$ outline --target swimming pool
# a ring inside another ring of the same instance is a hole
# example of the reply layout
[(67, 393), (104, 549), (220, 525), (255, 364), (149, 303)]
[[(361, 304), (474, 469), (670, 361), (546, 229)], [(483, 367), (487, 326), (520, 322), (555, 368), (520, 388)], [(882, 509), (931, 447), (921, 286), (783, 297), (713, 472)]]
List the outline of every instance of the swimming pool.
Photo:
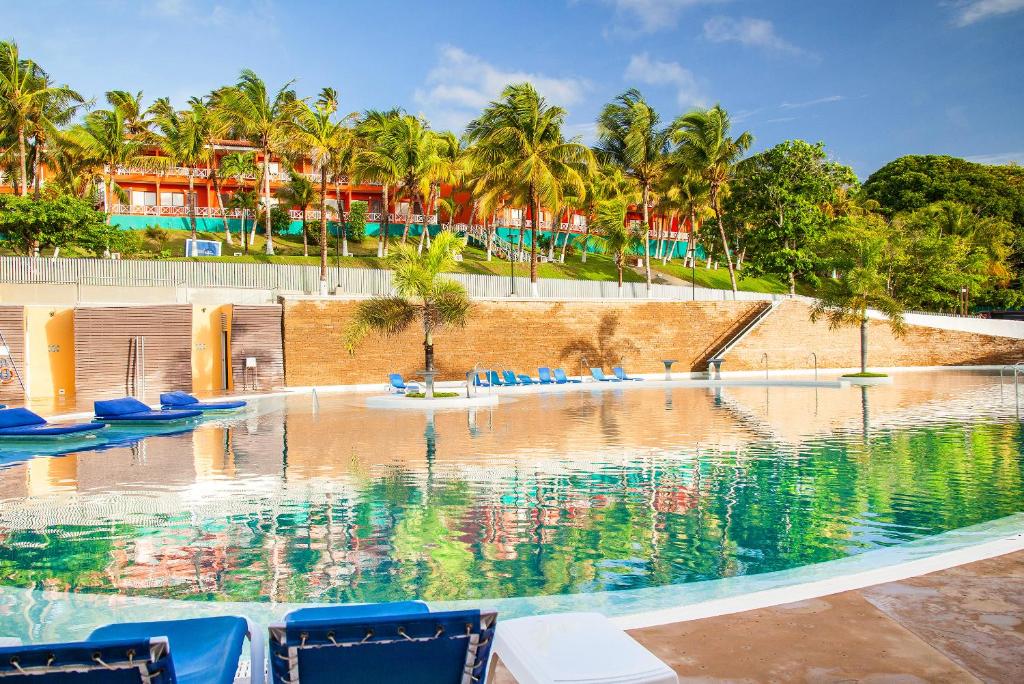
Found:
[(910, 542), (1024, 512), (1024, 440), (1011, 385), (1001, 386), (997, 374), (945, 371), (900, 374), (892, 386), (834, 389), (803, 387), (630, 387), (524, 395), (494, 408), (427, 413), (367, 409), (362, 395), (320, 395), (317, 409), (309, 395), (263, 398), (238, 417), (219, 417), (185, 433), (155, 436), (108, 449), (8, 459), (0, 475), (0, 634), (22, 634), (36, 622), (73, 622), (53, 597), (75, 594), (268, 604), (401, 600), (449, 601), (574, 595), (582, 598), (789, 571)]

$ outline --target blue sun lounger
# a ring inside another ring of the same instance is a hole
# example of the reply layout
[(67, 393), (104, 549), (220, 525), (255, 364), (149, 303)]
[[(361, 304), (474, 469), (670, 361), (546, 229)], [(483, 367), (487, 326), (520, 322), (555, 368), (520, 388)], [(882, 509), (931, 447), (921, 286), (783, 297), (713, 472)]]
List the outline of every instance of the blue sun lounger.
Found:
[(552, 376), (551, 369), (548, 367), (539, 367), (538, 372), (539, 384), (555, 384), (555, 380)]
[(571, 379), (567, 377), (563, 369), (559, 368), (554, 370), (555, 384), (577, 384), (581, 383), (581, 380)]
[(481, 387), (490, 387), (491, 383), (486, 380), (478, 373), (474, 373), (472, 378), (472, 382), (474, 386)]
[(514, 372), (510, 370), (502, 370), (502, 375), (504, 380), (504, 384), (510, 386), (518, 386), (524, 384), (521, 380), (519, 380)]
[(617, 378), (621, 381), (643, 381), (643, 378), (635, 377), (628, 376), (625, 372), (622, 367), (613, 367), (612, 370), (616, 378)]
[(160, 394), (161, 407), (165, 410), (177, 409), (198, 410), (203, 412), (232, 411), (245, 407), (248, 403), (240, 400), (213, 402), (201, 402), (197, 398), (182, 391), (174, 391)]
[(106, 427), (106, 423), (99, 422), (68, 424), (50, 424), (44, 418), (25, 408), (0, 409), (0, 440), (5, 441), (23, 439), (54, 439), (70, 437), (84, 437), (89, 436)]
[(400, 393), (414, 393), (419, 392), (419, 386), (415, 383), (406, 383), (401, 374), (393, 373), (388, 375), (389, 381), (389, 391)]
[(129, 397), (119, 399), (94, 402), (94, 410), (97, 421), (107, 422), (113, 425), (134, 423), (145, 424), (163, 423), (174, 421), (181, 421), (198, 417), (202, 415), (202, 411), (196, 410), (154, 410), (139, 400)]
[(486, 371), (486, 377), (491, 386), (498, 387), (506, 386), (508, 384), (502, 380), (498, 372), (493, 370), (488, 370), (490, 371)]
[(596, 380), (602, 382), (620, 382), (621, 380), (616, 377), (608, 377), (603, 374), (603, 370), (600, 368), (590, 368), (591, 376)]
[(517, 377), (521, 385), (527, 385), (540, 384), (538, 380), (535, 380), (526, 374), (517, 374)]
[(495, 629), (496, 614), (470, 610), (430, 612), (426, 604), (416, 601), (381, 604), (336, 606), (298, 609), (288, 614), (283, 623), (269, 626), (271, 681), (275, 684), (331, 684), (342, 681), (381, 684), (453, 684), (461, 682), (484, 682)]
[(95, 629), (86, 641), (69, 643), (23, 645), (0, 648), (0, 680), (29, 684), (119, 684), (126, 683), (171, 684), (233, 684), (246, 636), (250, 639), (253, 684), (262, 684), (264, 680), (264, 636), (245, 618), (227, 616), (152, 622), (112, 624)]

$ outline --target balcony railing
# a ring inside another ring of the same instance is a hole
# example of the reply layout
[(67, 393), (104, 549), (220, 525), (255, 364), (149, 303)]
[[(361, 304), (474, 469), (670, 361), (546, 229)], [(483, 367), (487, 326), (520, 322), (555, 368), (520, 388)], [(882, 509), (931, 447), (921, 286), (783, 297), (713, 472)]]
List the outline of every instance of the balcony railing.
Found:
[[(183, 167), (149, 168), (140, 166), (118, 166), (115, 171), (116, 176), (148, 175), (163, 177), (174, 177), (187, 178), (189, 174), (189, 167)], [(286, 170), (270, 171), (270, 178), (272, 182), (287, 182), (292, 178)], [(212, 170), (205, 168), (195, 168), (192, 174), (195, 179), (209, 179), (212, 175)], [(298, 174), (318, 183), (321, 179), (318, 171), (311, 172), (298, 172)], [(255, 181), (259, 176), (255, 174), (247, 174), (240, 178), (249, 181)], [(362, 181), (358, 185), (371, 186), (380, 186), (379, 182)], [(350, 185), (350, 178), (341, 176), (340, 185)], [(236, 180), (238, 176), (222, 177), (221, 180)], [(329, 185), (333, 186), (338, 184), (333, 178), (329, 177)]]

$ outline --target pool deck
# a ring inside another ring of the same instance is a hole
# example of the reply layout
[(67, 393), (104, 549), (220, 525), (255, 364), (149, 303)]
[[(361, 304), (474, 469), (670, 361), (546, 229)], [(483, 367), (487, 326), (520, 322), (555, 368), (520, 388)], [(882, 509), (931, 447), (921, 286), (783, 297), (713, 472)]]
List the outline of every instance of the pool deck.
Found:
[[(679, 673), (680, 682), (1024, 682), (1024, 550), (900, 581), (768, 608), (634, 630), (630, 634)], [(515, 680), (499, 664), (489, 679), (496, 684), (508, 684)]]

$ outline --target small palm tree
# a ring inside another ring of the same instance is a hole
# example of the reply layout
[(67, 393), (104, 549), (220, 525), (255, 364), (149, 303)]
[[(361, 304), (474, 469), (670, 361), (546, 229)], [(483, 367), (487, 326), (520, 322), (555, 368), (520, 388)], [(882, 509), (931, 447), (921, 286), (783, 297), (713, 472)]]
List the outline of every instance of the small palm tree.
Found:
[(604, 250), (612, 253), (618, 274), (619, 297), (622, 297), (623, 273), (627, 254), (639, 247), (647, 234), (642, 226), (636, 227), (626, 224), (628, 203), (621, 197), (598, 201), (594, 225), (601, 233), (594, 238)]
[[(290, 180), (276, 192), (276, 197), (287, 206), (297, 206), (301, 210), (302, 218), (303, 255), (308, 257), (308, 240), (307, 217), (308, 207), (318, 201), (319, 197), (312, 182), (305, 176), (294, 171), (289, 171)], [(326, 236), (321, 243), (322, 250), (326, 241)]]
[(422, 323), (425, 366), (426, 371), (434, 371), (434, 332), (447, 327), (465, 327), (472, 304), (464, 287), (459, 283), (442, 275), (456, 267), (456, 256), (460, 254), (464, 246), (463, 239), (448, 231), (441, 231), (426, 251), (420, 254), (411, 244), (398, 244), (387, 262), (394, 271), (394, 283), (398, 294), (391, 296), (378, 296), (360, 303), (347, 333), (347, 346), (350, 353), (369, 332), (375, 331), (388, 338), (401, 333), (417, 321)]
[(168, 160), (186, 168), (188, 181), (188, 198), (187, 205), (191, 231), (192, 247), (192, 256), (198, 255), (197, 236), (195, 178), (198, 167), (208, 166), (213, 157), (213, 148), (209, 146), (211, 122), (204, 103), (199, 98), (193, 98), (188, 109), (177, 111), (170, 109), (158, 113), (156, 124), (160, 132), (157, 138), (158, 144)]
[(873, 309), (882, 313), (887, 319), (892, 333), (901, 337), (905, 331), (902, 305), (889, 291), (885, 272), (886, 250), (886, 237), (868, 231), (855, 229), (848, 232), (837, 232), (827, 249), (838, 255), (835, 263), (843, 269), (836, 279), (826, 279), (818, 290), (816, 302), (811, 309), (810, 319), (813, 323), (823, 317), (828, 321), (830, 329), (836, 329), (846, 325), (860, 325), (860, 350), (861, 372), (867, 373), (868, 343), (868, 310)]
[[(254, 152), (235, 152), (224, 155), (220, 160), (219, 173), (226, 178), (234, 178), (237, 185), (234, 196), (238, 196), (239, 192), (245, 191), (245, 179), (250, 177), (255, 179), (258, 172)], [(247, 254), (251, 240), (246, 237), (246, 210), (241, 206), (230, 206), (229, 208), (243, 209), (242, 214), (240, 232), (240, 239)], [(254, 193), (256, 183), (254, 181)]]
[(380, 227), (378, 234), (378, 257), (388, 256), (388, 242), (390, 227), (390, 189), (401, 181), (403, 172), (402, 162), (392, 142), (393, 130), (397, 120), (403, 116), (401, 110), (394, 109), (386, 111), (372, 110), (365, 112), (355, 129), (360, 141), (353, 163), (357, 182), (366, 180), (382, 184), (382, 203)]
[(733, 177), (735, 165), (753, 143), (753, 136), (748, 132), (744, 132), (734, 138), (730, 136), (731, 122), (728, 114), (719, 104), (709, 109), (694, 111), (680, 117), (674, 124), (673, 136), (678, 146), (678, 152), (685, 166), (708, 182), (711, 205), (718, 225), (725, 254), (733, 293), (738, 289), (734, 265), (722, 217), (721, 199)]
[(235, 190), (226, 204), (228, 208), (240, 210), (241, 216), (241, 239), (246, 255), (248, 252), (251, 239), (246, 239), (246, 217), (251, 215), (255, 218), (259, 202), (257, 192), (243, 189)]

